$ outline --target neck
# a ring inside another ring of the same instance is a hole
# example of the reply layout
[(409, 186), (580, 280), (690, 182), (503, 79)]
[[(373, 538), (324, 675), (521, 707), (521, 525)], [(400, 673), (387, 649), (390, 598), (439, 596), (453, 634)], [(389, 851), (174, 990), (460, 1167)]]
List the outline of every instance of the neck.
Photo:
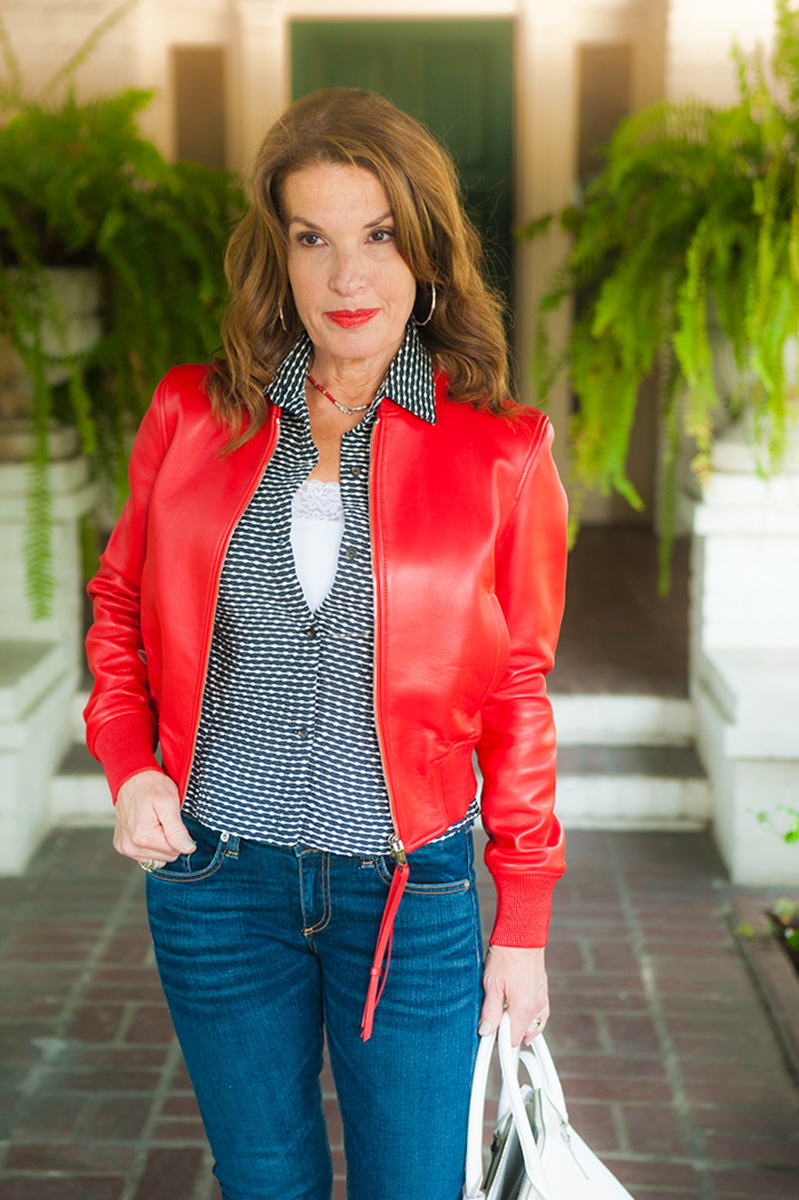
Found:
[(350, 407), (371, 403), (384, 379), (398, 347), (393, 347), (390, 352), (368, 359), (343, 360), (314, 348), (308, 369), (311, 375), (340, 402)]

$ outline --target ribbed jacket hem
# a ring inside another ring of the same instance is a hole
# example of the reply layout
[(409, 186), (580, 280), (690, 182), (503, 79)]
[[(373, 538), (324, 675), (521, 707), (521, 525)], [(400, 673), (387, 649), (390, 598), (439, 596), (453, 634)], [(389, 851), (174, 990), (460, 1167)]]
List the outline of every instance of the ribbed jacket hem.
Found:
[(559, 875), (509, 874), (494, 877), (498, 897), (496, 919), (490, 941), (493, 945), (513, 947), (542, 947), (546, 945), (551, 911), (553, 889)]
[(152, 723), (145, 714), (129, 713), (112, 719), (102, 726), (91, 748), (93, 754), (103, 765), (114, 802), (120, 787), (128, 779), (139, 772), (149, 770), (164, 771), (154, 756), (154, 733)]

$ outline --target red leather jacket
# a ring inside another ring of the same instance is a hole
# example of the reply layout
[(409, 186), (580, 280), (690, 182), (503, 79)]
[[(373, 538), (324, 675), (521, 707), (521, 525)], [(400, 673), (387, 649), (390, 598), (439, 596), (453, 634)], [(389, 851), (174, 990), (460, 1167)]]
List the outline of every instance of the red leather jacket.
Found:
[[(566, 502), (550, 453), (552, 430), (544, 415), (531, 409), (516, 418), (498, 417), (446, 399), (446, 376), (436, 377), (437, 423), (432, 426), (384, 399), (372, 441), (371, 516), (376, 597), (375, 706), (377, 726), (394, 823), (408, 853), (437, 836), (464, 815), (476, 789), (471, 754), (476, 746), (483, 778), (482, 813), (490, 838), (485, 858), (497, 886), (499, 901), (493, 943), (529, 947), (545, 944), (552, 888), (564, 869), (562, 829), (552, 813), (555, 785), (555, 734), (544, 678), (551, 667), (562, 614), (566, 563)], [(159, 768), (152, 753), (160, 740), (164, 767), (184, 795), (191, 768), (220, 574), (228, 541), (274, 450), (281, 414), (273, 408), (262, 431), (230, 455), (221, 455), (229, 434), (214, 418), (202, 386), (205, 367), (187, 366), (173, 369), (160, 384), (137, 436), (130, 464), (131, 494), (89, 589), (96, 617), (86, 644), (96, 683), (86, 710), (89, 749), (104, 765), (113, 794), (136, 771)]]

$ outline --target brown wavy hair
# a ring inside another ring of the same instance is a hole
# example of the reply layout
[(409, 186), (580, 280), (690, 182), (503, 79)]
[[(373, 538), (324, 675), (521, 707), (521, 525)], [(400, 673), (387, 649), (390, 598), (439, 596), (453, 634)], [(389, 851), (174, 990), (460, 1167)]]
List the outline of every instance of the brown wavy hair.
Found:
[(282, 185), (290, 173), (317, 163), (353, 165), (370, 170), (383, 184), (395, 220), (397, 247), (418, 282), (414, 314), (423, 322), (429, 313), (434, 283), (438, 300), (431, 320), (418, 330), (435, 363), (448, 372), (450, 398), (499, 414), (507, 413), (509, 388), (507, 347), (502, 318), (502, 301), (484, 280), (480, 268), (482, 249), (478, 234), (464, 211), (457, 174), (450, 156), (421, 124), (383, 97), (354, 87), (314, 91), (292, 104), (268, 131), (255, 160), (248, 188), (250, 207), (230, 239), (225, 264), (232, 298), (223, 323), (222, 338), (226, 357), (214, 360), (206, 385), (216, 415), (230, 426), (233, 437), (231, 448), (249, 439), (264, 423), (267, 409), (264, 393), (301, 329), (290, 288), (287, 266), (287, 235), (282, 208)]

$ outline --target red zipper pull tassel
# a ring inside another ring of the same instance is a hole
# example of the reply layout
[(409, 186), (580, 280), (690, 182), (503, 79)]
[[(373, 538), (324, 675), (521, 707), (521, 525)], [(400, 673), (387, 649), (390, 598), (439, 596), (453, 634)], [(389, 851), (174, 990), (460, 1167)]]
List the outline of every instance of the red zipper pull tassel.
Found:
[[(409, 876), (409, 867), (401, 842), (396, 838), (396, 846), (392, 853), (397, 861), (381, 923), (373, 963), (370, 972), (370, 979), (364, 1011), (361, 1024), (361, 1037), (364, 1042), (368, 1041), (372, 1033), (375, 1010), (382, 994), (390, 964), (394, 921)], [(386, 962), (383, 970), (383, 960), (385, 956)]]

